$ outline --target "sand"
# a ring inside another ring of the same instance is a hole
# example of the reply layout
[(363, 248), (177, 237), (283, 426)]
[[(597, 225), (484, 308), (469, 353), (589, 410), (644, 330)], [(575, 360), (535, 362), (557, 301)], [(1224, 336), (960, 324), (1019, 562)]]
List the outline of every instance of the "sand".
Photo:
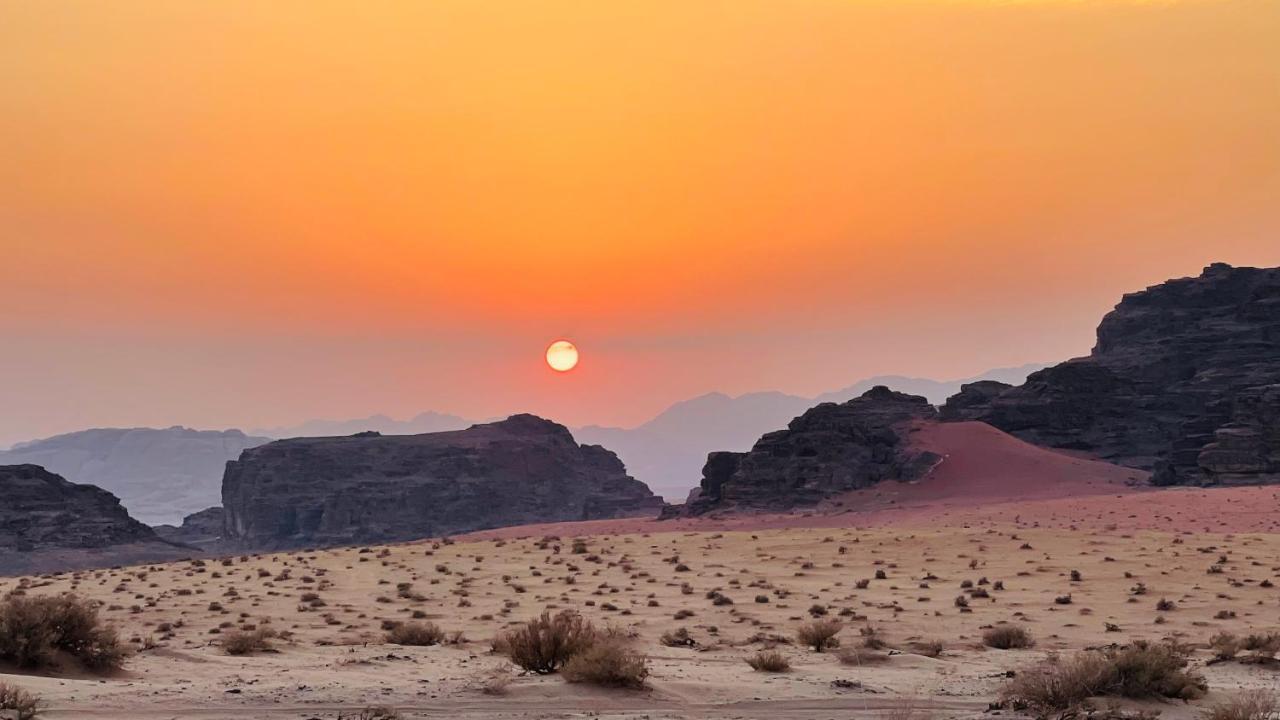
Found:
[[(1046, 654), (1136, 639), (1174, 638), (1202, 646), (1218, 631), (1241, 633), (1280, 629), (1280, 592), (1261, 583), (1280, 581), (1280, 535), (1232, 527), (1230, 514), (1214, 514), (1242, 503), (1275, 516), (1278, 491), (1250, 488), (1205, 491), (1170, 490), (953, 509), (941, 502), (935, 507), (791, 517), (794, 522), (846, 522), (844, 527), (671, 530), (656, 522), (627, 533), (629, 522), (561, 524), (558, 539), (543, 539), (545, 528), (508, 529), (507, 538), (341, 549), (88, 572), (27, 580), (29, 594), (71, 591), (103, 601), (103, 615), (140, 649), (115, 678), (1, 676), (46, 698), (49, 718), (336, 718), (377, 704), (397, 707), (405, 717), (737, 717), (808, 718), (899, 713), (905, 702), (934, 718), (982, 715), (1004, 684), (1004, 672), (1028, 667)], [(522, 675), (489, 648), (492, 637), (543, 610), (568, 608), (630, 636), (651, 660), (649, 690), (604, 690), (569, 684), (556, 676)], [(858, 645), (860, 628), (874, 627), (894, 651), (886, 662), (860, 668), (791, 644), (778, 645), (795, 669), (779, 676), (754, 672), (743, 660), (776, 637), (790, 639), (815, 605), (845, 622), (844, 644)], [(1195, 704), (1156, 703), (1166, 717), (1194, 717), (1200, 707), (1244, 687), (1276, 685), (1280, 674), (1270, 667), (1232, 663), (1207, 664), (1209, 653), (1199, 650), (1195, 662), (1211, 683), (1211, 695)], [(410, 620), (414, 613), (466, 638), (458, 645), (403, 647), (386, 644), (382, 622)], [(217, 642), (239, 625), (289, 632), (271, 653), (231, 658)], [(981, 646), (982, 629), (1005, 621), (1025, 625), (1039, 641), (1035, 649), (1002, 651)], [(967, 612), (953, 604), (964, 580), (1005, 586), (971, 602)], [(1182, 513), (1179, 522), (1234, 532), (1168, 533), (1162, 513)], [(693, 648), (663, 646), (660, 636), (684, 626), (699, 643)], [(496, 675), (511, 679), (504, 695), (489, 696), (481, 689)], [(945, 649), (936, 659), (919, 653), (919, 643), (937, 640)], [(705, 596), (715, 589), (734, 602), (717, 606)], [(586, 540), (586, 553), (572, 553), (572, 535)], [(1162, 597), (1176, 602), (1176, 611), (1156, 612)], [(303, 603), (304, 592), (317, 594), (324, 606)], [(0, 593), (20, 584), (14, 578), (0, 580)]]

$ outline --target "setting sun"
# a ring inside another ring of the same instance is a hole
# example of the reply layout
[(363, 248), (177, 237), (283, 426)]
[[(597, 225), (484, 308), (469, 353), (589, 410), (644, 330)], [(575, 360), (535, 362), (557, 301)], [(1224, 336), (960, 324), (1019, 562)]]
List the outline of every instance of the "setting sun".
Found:
[(559, 372), (566, 372), (573, 369), (578, 364), (579, 354), (575, 345), (567, 340), (559, 340), (552, 343), (546, 350), (546, 361), (551, 368)]

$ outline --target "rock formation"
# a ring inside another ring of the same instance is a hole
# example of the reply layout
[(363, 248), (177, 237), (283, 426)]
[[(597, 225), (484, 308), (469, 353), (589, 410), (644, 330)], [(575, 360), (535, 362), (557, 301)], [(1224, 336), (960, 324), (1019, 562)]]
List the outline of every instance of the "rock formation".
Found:
[(203, 550), (214, 552), (221, 548), (225, 514), (221, 507), (212, 507), (186, 516), (180, 526), (166, 525), (158, 525), (153, 528), (159, 536), (166, 540), (179, 543)]
[(943, 419), (982, 420), (1030, 442), (1045, 446), (1083, 451), (1106, 460), (1151, 471), (1156, 484), (1231, 484), (1280, 482), (1280, 269), (1237, 268), (1217, 263), (1206, 268), (1199, 277), (1172, 280), (1126, 296), (1100, 323), (1093, 353), (1032, 374), (1022, 386), (967, 385), (942, 408)]
[(644, 484), (631, 478), (613, 453), (599, 446), (579, 445), (564, 426), (530, 415), (516, 415), (506, 420), (457, 431), (408, 436), (363, 436), (282, 440), (246, 451), (239, 460), (228, 463), (224, 479), (225, 540), (239, 548), (268, 549), (414, 539), (519, 524), (656, 515), (662, 503)]
[(34, 572), (133, 561), (159, 561), (193, 554), (189, 548), (178, 548), (161, 540), (152, 529), (131, 517), (114, 495), (96, 486), (75, 484), (36, 465), (0, 466), (0, 573)]
[(913, 448), (906, 438), (915, 422), (932, 420), (937, 413), (924, 397), (898, 393), (879, 385), (847, 403), (821, 403), (791, 421), (787, 428), (763, 435), (748, 452), (714, 452), (708, 456), (699, 490), (681, 510), (668, 509), (666, 513), (701, 514), (715, 510), (783, 510), (814, 505), (834, 495), (888, 480), (911, 480), (921, 477), (938, 459), (936, 455)]
[(248, 436), (238, 430), (205, 431), (174, 427), (165, 429), (139, 428), (122, 429), (116, 428), (86, 430), (25, 443), (0, 453), (0, 464), (37, 464), (74, 482), (93, 484), (115, 494), (134, 517), (149, 524), (176, 522), (186, 515), (220, 503), (222, 475), (227, 461), (235, 459), (243, 450), (268, 442), (268, 438)]

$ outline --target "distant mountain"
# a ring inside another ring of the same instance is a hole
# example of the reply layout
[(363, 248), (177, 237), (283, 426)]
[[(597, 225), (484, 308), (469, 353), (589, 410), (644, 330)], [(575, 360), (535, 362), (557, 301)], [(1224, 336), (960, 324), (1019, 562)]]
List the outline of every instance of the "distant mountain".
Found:
[(711, 393), (678, 403), (644, 424), (631, 429), (591, 426), (573, 429), (573, 435), (582, 443), (603, 445), (621, 458), (631, 474), (669, 501), (682, 501), (689, 490), (697, 485), (708, 453), (714, 450), (747, 450), (763, 432), (779, 428), (814, 404), (812, 399), (776, 392), (749, 393), (735, 398), (721, 393)]
[(400, 421), (380, 414), (361, 419), (339, 420), (309, 420), (298, 425), (254, 430), (253, 434), (276, 438), (315, 437), (340, 437), (366, 431), (373, 431), (388, 435), (412, 435), (465, 429), (474, 422), (454, 415), (431, 412), (424, 412), (408, 420)]
[(95, 485), (117, 496), (132, 516), (147, 524), (178, 523), (187, 515), (221, 503), (221, 482), (226, 462), (238, 458), (243, 450), (269, 442), (270, 438), (249, 436), (238, 430), (201, 431), (180, 427), (165, 429), (91, 429), (20, 444), (0, 454), (0, 465), (35, 464), (77, 483)]
[(633, 428), (590, 426), (574, 429), (574, 435), (580, 442), (605, 445), (622, 459), (631, 475), (644, 482), (670, 502), (682, 501), (690, 490), (698, 485), (708, 453), (715, 451), (746, 452), (764, 433), (785, 428), (790, 421), (815, 405), (825, 402), (842, 403), (859, 396), (879, 384), (896, 391), (923, 396), (933, 404), (941, 404), (964, 384), (981, 380), (996, 380), (1012, 384), (1021, 383), (1027, 375), (1047, 365), (1029, 364), (1020, 367), (995, 369), (971, 378), (947, 381), (899, 376), (879, 376), (861, 381), (843, 389), (808, 398), (776, 392), (751, 393), (734, 398), (720, 393), (710, 393), (674, 405), (650, 421)]
[(962, 385), (979, 381), (992, 380), (1010, 384), (1021, 384), (1031, 373), (1049, 366), (1046, 364), (1029, 364), (1015, 367), (993, 369), (974, 377), (957, 380), (941, 381), (931, 379), (892, 375), (877, 376), (863, 380), (843, 389), (822, 394), (815, 398), (815, 403), (830, 402), (842, 403), (860, 396), (875, 386), (886, 386), (896, 391), (925, 397), (931, 404), (941, 405), (950, 397), (959, 392)]

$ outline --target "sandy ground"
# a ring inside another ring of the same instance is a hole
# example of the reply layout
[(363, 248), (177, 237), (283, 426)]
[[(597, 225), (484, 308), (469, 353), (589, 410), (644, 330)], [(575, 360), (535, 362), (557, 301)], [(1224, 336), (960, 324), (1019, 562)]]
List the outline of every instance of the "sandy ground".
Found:
[[(983, 715), (1009, 670), (1026, 667), (1046, 653), (1143, 638), (1174, 638), (1203, 645), (1214, 632), (1280, 630), (1280, 591), (1260, 584), (1280, 580), (1280, 535), (1258, 533), (1174, 535), (1154, 529), (1134, 531), (1054, 527), (974, 526), (930, 522), (893, 527), (809, 528), (588, 535), (586, 553), (573, 554), (571, 536), (408, 544), (139, 567), (30, 579), (28, 594), (72, 590), (105, 602), (104, 614), (129, 639), (156, 641), (155, 648), (139, 651), (116, 678), (3, 677), (47, 698), (49, 718), (335, 718), (371, 705), (393, 705), (407, 717), (753, 717), (798, 718), (891, 714), (908, 701), (936, 718)], [(488, 646), (492, 636), (544, 609), (572, 608), (632, 635), (652, 661), (649, 691), (604, 691), (566, 683), (558, 677), (521, 676)], [(857, 645), (860, 627), (874, 626), (895, 651), (886, 662), (869, 666), (842, 665), (835, 655), (782, 644), (795, 669), (779, 676), (753, 672), (743, 660), (777, 636), (790, 638), (816, 605), (845, 621), (844, 643)], [(381, 627), (385, 620), (408, 620), (416, 613), (466, 637), (462, 644), (422, 648), (387, 645)], [(1206, 665), (1207, 652), (1196, 656), (1213, 689), (1209, 702), (1239, 688), (1280, 684), (1277, 670), (1233, 663)], [(220, 636), (238, 626), (264, 626), (293, 634), (268, 654), (231, 658), (217, 647)], [(1003, 621), (1024, 624), (1039, 640), (1034, 650), (999, 651), (981, 647), (981, 629)], [(963, 581), (985, 579), (1005, 585), (963, 611), (953, 603)], [(660, 634), (683, 626), (698, 640), (695, 649), (661, 645)], [(480, 690), (495, 674), (512, 678), (504, 696), (488, 696)], [(915, 652), (916, 642), (939, 640), (946, 650), (936, 659)], [(1193, 705), (1159, 704), (1166, 717), (1194, 717)], [(1127, 494), (1126, 499), (1192, 498), (1196, 492)], [(716, 606), (705, 595), (718, 588), (733, 604)], [(1154, 606), (1161, 597), (1176, 602), (1176, 610), (1159, 614)], [(317, 593), (324, 606), (304, 604), (303, 593)], [(0, 592), (15, 587), (21, 580), (5, 579)], [(1055, 604), (1055, 597), (1069, 594), (1071, 605)], [(1011, 505), (1005, 515), (1028, 513)]]

